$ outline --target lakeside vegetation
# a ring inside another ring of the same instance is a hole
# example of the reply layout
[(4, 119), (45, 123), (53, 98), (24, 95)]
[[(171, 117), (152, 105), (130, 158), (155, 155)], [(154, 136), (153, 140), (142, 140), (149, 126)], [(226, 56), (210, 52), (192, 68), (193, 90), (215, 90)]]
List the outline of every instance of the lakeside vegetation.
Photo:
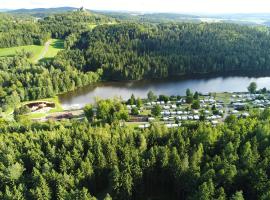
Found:
[[(78, 87), (80, 87), (96, 82), (100, 79), (100, 74), (92, 72), (84, 73), (70, 66), (65, 60), (61, 61), (60, 59), (55, 60), (55, 67), (49, 64), (52, 61), (47, 60), (40, 64), (34, 64), (30, 62), (26, 54), (22, 54), (11, 58), (6, 58), (0, 59), (0, 87), (0, 99), (1, 111), (5, 112), (11, 108), (15, 108), (20, 102), (32, 100), (42, 99), (55, 96), (56, 94), (73, 90)], [(59, 53), (61, 54), (61, 50)]]

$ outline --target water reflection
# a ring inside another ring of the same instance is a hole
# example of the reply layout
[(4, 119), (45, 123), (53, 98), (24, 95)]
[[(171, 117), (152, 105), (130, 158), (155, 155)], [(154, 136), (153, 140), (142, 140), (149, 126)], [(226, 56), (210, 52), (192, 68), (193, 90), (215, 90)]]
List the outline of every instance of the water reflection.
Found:
[(144, 98), (151, 89), (155, 94), (176, 95), (184, 95), (187, 88), (189, 88), (194, 91), (198, 91), (203, 93), (210, 92), (242, 92), (247, 91), (247, 86), (253, 81), (257, 83), (259, 88), (265, 87), (270, 89), (270, 76), (264, 77), (236, 76), (230, 76), (224, 77), (221, 76), (217, 77), (201, 77), (182, 79), (176, 78), (168, 80), (156, 80), (125, 82), (111, 82), (101, 83), (93, 85), (78, 89), (78, 90), (63, 94), (59, 96), (60, 100), (64, 107), (68, 107), (76, 105), (81, 107), (88, 103), (93, 103), (96, 97), (103, 98), (122, 97), (123, 99), (127, 99), (133, 94), (137, 97)]

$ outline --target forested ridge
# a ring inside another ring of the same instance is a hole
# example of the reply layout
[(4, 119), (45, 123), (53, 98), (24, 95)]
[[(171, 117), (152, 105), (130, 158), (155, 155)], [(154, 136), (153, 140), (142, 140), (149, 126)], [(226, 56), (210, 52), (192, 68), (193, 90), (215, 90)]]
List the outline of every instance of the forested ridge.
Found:
[(71, 33), (78, 34), (88, 30), (91, 29), (91, 26), (97, 26), (102, 24), (111, 23), (116, 21), (112, 19), (105, 16), (96, 14), (90, 13), (86, 11), (73, 11), (75, 12), (70, 12), (61, 14), (57, 14), (46, 17), (44, 19), (40, 20), (39, 21), (41, 27), (44, 32), (48, 32), (51, 33), (52, 37), (55, 38), (59, 38), (63, 39), (71, 34)]
[(41, 31), (40, 26), (36, 23), (34, 19), (29, 17), (22, 18), (16, 17), (10, 15), (0, 14), (0, 48), (3, 48), (16, 46), (20, 46), (33, 44), (40, 45), (44, 44), (47, 40), (50, 37), (48, 32), (45, 32)]
[(121, 127), (115, 122), (110, 126), (93, 127), (87, 122), (77, 122), (67, 121), (42, 123), (16, 122), (8, 124), (2, 120), (0, 126), (1, 138), (0, 149), (0, 199), (96, 199), (115, 199), (119, 200), (138, 199), (199, 199), (240, 200), (244, 199), (251, 200), (257, 199), (266, 200), (270, 198), (269, 187), (269, 128), (269, 109), (261, 114), (257, 114), (250, 118), (246, 119), (229, 118), (225, 124), (214, 127), (204, 124), (167, 130), (164, 126), (154, 125), (149, 129), (143, 131)]
[(184, 75), (198, 73), (213, 73), (235, 71), (246, 71), (265, 70), (269, 69), (270, 54), (269, 30), (264, 27), (252, 27), (229, 24), (218, 23), (214, 24), (201, 23), (161, 24), (156, 25), (150, 24), (126, 23), (122, 24), (98, 26), (92, 31), (82, 34), (78, 42), (73, 45), (74, 49), (78, 48), (84, 52), (86, 63), (86, 71), (102, 68), (106, 79), (115, 79), (119, 80), (123, 79), (134, 80), (148, 78), (162, 78), (174, 75)]
[(38, 45), (43, 45), (50, 37), (55, 38), (59, 38), (63, 39), (68, 36), (72, 33), (76, 33), (78, 34), (91, 28), (91, 25), (97, 25), (115, 21), (107, 17), (100, 15), (82, 11), (72, 11), (74, 12), (69, 12), (51, 15), (42, 19), (34, 18), (30, 16), (20, 16), (8, 14), (0, 14), (0, 48), (12, 47), (16, 46), (29, 45), (33, 44)]

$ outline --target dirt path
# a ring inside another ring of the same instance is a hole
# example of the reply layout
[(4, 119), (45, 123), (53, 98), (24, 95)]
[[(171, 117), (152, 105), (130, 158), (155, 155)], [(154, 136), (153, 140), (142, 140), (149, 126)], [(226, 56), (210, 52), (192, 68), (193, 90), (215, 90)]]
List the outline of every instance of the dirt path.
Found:
[(228, 105), (225, 105), (225, 113), (223, 115), (222, 121), (224, 122), (229, 115), (229, 110)]
[(43, 58), (44, 58), (49, 49), (50, 43), (51, 45), (52, 40), (51, 39), (49, 40), (45, 43), (44, 48), (42, 52), (39, 56), (37, 60), (34, 62), (37, 62)]

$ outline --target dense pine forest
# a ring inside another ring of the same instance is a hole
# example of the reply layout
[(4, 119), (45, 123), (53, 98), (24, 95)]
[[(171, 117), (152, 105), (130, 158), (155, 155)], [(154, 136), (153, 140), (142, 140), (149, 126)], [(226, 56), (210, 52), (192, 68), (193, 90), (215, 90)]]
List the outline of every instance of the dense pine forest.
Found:
[(113, 23), (115, 20), (102, 15), (95, 14), (91, 14), (85, 11), (76, 11), (78, 12), (65, 13), (61, 14), (57, 14), (46, 17), (44, 19), (40, 20), (39, 19), (40, 27), (41, 27), (43, 32), (45, 32), (49, 31), (52, 37), (55, 38), (64, 38), (68, 36), (73, 33), (74, 33), (78, 34), (88, 30), (96, 26), (108, 23)]
[(48, 32), (43, 32), (40, 27), (38, 23), (36, 23), (34, 19), (30, 17), (20, 17), (12, 16), (4, 14), (0, 14), (0, 48), (1, 48), (26, 45), (33, 44), (44, 44), (49, 37), (50, 37)]
[(99, 25), (104, 23), (113, 22), (107, 17), (100, 15), (95, 14), (91, 14), (87, 12), (73, 12), (57, 14), (51, 15), (42, 19), (37, 19), (30, 16), (21, 16), (4, 14), (0, 14), (0, 48), (25, 45), (32, 44), (44, 44), (50, 37), (57, 38), (64, 38), (68, 36), (72, 33), (76, 33), (78, 34), (87, 30), (93, 25)]
[(93, 31), (83, 34), (75, 48), (83, 49), (86, 61), (86, 71), (101, 68), (104, 70), (104, 78), (120, 80), (122, 79), (133, 80), (149, 78), (160, 78), (175, 75), (183, 75), (201, 73), (211, 73), (237, 71), (252, 71), (269, 69), (270, 54), (269, 30), (266, 28), (250, 27), (231, 24), (209, 24), (205, 23), (161, 24), (157, 25), (133, 24), (119, 24), (111, 26), (101, 26), (94, 29)]
[(257, 199), (266, 200), (270, 198), (269, 187), (269, 144), (269, 122), (270, 117), (269, 109), (260, 114), (254, 114), (251, 118), (238, 120), (232, 117), (226, 121), (225, 125), (221, 125), (214, 128), (208, 125), (200, 124), (194, 126), (169, 130), (162, 126), (154, 125), (149, 129), (142, 131), (119, 127), (116, 120), (111, 126), (107, 125), (100, 127), (91, 127), (88, 122), (76, 122), (68, 121), (43, 123), (15, 122), (7, 125), (5, 121), (1, 121), (0, 130), (1, 134), (0, 153), (0, 199), (83, 199), (115, 199), (119, 200), (138, 199), (181, 199), (208, 200), (212, 199), (227, 200), (240, 200), (244, 199), (251, 200)]

